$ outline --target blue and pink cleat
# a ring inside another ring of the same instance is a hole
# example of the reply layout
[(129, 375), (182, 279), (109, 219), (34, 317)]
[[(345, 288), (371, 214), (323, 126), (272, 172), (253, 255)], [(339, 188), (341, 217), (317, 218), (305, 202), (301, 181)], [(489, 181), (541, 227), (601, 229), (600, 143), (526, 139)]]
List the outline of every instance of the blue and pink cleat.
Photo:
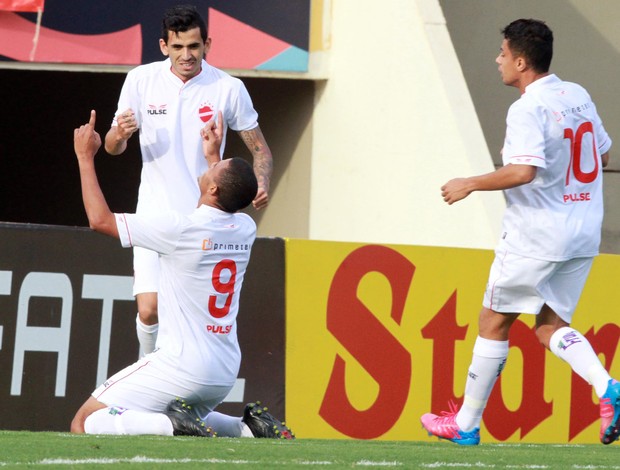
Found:
[(456, 422), (456, 416), (458, 412), (458, 408), (454, 404), (450, 403), (450, 412), (443, 411), (440, 416), (432, 413), (426, 413), (421, 418), (421, 422), (424, 429), (428, 432), (429, 436), (435, 436), (441, 439), (445, 439), (460, 445), (478, 445), (480, 441), (480, 431), (478, 427), (470, 431), (464, 431), (460, 429)]
[(610, 378), (605, 394), (600, 398), (600, 414), (601, 420), (600, 439), (603, 444), (611, 444), (620, 438), (620, 382)]

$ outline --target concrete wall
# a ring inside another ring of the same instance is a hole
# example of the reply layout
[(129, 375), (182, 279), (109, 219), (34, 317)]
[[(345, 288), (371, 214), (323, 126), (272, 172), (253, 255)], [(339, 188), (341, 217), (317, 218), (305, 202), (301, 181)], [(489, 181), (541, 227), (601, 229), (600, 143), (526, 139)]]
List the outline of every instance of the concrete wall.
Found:
[(331, 10), (331, 33), (327, 58), (327, 80), (318, 84), (313, 124), (309, 233), (310, 239), (482, 247), (495, 245), (503, 203), (501, 194), (476, 194), (457, 206), (447, 207), (440, 197), (440, 186), (452, 177), (493, 170), (493, 166), (453, 48), (450, 43), (443, 16), (438, 3), (430, 0), (395, 0), (379, 3), (369, 0), (337, 0), (322, 3)]

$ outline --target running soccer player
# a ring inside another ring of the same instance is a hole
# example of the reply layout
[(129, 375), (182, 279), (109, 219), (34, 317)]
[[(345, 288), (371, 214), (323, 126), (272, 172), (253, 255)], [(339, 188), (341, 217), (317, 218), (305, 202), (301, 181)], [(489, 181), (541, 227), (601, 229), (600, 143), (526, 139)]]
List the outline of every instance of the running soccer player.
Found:
[[(238, 211), (248, 206), (256, 196), (257, 182), (252, 167), (243, 159), (235, 158), (219, 161), (201, 175), (198, 182), (200, 193), (189, 216), (176, 211), (141, 214), (114, 214), (110, 210), (100, 188), (95, 171), (94, 157), (101, 144), (99, 134), (95, 132), (95, 111), (91, 111), (90, 121), (74, 131), (74, 146), (79, 166), (84, 206), (92, 229), (119, 239), (124, 247), (140, 246), (159, 253), (161, 271), (159, 295), (161, 324), (157, 350), (112, 376), (96, 389), (77, 412), (71, 424), (71, 432), (101, 434), (145, 434), (210, 436), (293, 438), (291, 431), (257, 403), (246, 404), (243, 417), (232, 417), (213, 411), (225, 398), (233, 387), (240, 367), (241, 355), (237, 337), (236, 317), (238, 313), (240, 292), (256, 234), (256, 226), (251, 217)], [(220, 110), (218, 119), (209, 121), (203, 130), (203, 150), (206, 158), (219, 158), (224, 129)]]
[(543, 21), (520, 19), (511, 23), (502, 30), (504, 38), (496, 61), (504, 84), (518, 88), (522, 96), (509, 109), (502, 157), (504, 166), (494, 172), (477, 176), (450, 180), (441, 189), (443, 199), (451, 205), (475, 191), (504, 190), (507, 203), (501, 236), (491, 268), (479, 320), (479, 334), (474, 346), (462, 407), (437, 415), (429, 412), (420, 418), (429, 434), (463, 445), (477, 445), (480, 440), (479, 430), (482, 416), (492, 389), (505, 364), (509, 349), (508, 337), (511, 326), (521, 313), (536, 314), (536, 335), (541, 344), (570, 365), (573, 371), (593, 386), (600, 400), (600, 439), (603, 444), (610, 444), (619, 438), (620, 383), (610, 377), (586, 338), (569, 325), (600, 243), (603, 209), (602, 168), (608, 164), (611, 141), (588, 93), (579, 85), (563, 81), (549, 71), (553, 50), (553, 33)]
[[(171, 209), (187, 214), (191, 213), (200, 194), (196, 181), (209, 165), (220, 159), (214, 157), (208, 163), (201, 150), (200, 130), (220, 110), (224, 119), (224, 133), (220, 156), (224, 150), (227, 127), (238, 132), (252, 154), (259, 187), (252, 203), (256, 209), (263, 209), (267, 204), (273, 157), (257, 122), (258, 117), (246, 88), (241, 81), (208, 64), (204, 58), (211, 46), (205, 22), (194, 6), (180, 5), (166, 11), (162, 24), (162, 34), (159, 44), (166, 60), (136, 67), (128, 73), (120, 94), (116, 116), (105, 138), (105, 149), (109, 154), (118, 155), (126, 151), (128, 139), (138, 130), (143, 164), (136, 213), (141, 214)], [(134, 283), (133, 292), (137, 302), (136, 330), (142, 353), (146, 355), (155, 349), (158, 329), (157, 298), (159, 271), (157, 253), (137, 246), (134, 250)]]

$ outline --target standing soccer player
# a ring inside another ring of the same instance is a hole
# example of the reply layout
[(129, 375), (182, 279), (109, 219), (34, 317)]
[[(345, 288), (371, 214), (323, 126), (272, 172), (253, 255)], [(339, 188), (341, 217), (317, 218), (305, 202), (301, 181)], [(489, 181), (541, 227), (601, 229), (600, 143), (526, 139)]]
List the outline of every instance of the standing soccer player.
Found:
[(449, 205), (459, 201), (474, 191), (504, 190), (507, 202), (501, 236), (490, 272), (479, 320), (479, 334), (474, 346), (462, 407), (439, 415), (428, 413), (420, 418), (429, 434), (463, 445), (476, 445), (480, 442), (479, 427), (491, 391), (506, 362), (509, 349), (508, 339), (511, 326), (521, 313), (536, 314), (535, 331), (541, 344), (570, 365), (573, 371), (593, 386), (600, 400), (600, 439), (603, 444), (610, 444), (619, 438), (620, 383), (610, 377), (585, 337), (569, 325), (600, 243), (603, 209), (602, 168), (608, 164), (611, 141), (588, 93), (579, 85), (563, 81), (549, 71), (553, 50), (553, 33), (543, 21), (520, 18), (502, 29), (504, 38), (496, 61), (504, 84), (518, 89), (522, 95), (508, 110), (506, 134), (502, 154), (504, 166), (492, 173), (449, 181), (441, 188), (443, 198)]
[[(211, 45), (205, 22), (194, 6), (182, 5), (167, 10), (162, 23), (161, 52), (169, 58), (163, 61), (139, 66), (128, 73), (119, 98), (117, 114), (105, 138), (105, 149), (109, 154), (118, 155), (125, 151), (128, 139), (138, 130), (143, 163), (136, 213), (143, 214), (171, 209), (187, 214), (191, 213), (200, 194), (197, 179), (214, 161), (208, 162), (202, 153), (200, 131), (205, 124), (221, 110), (224, 120), (224, 136), (220, 156), (224, 151), (227, 127), (237, 131), (253, 156), (254, 169), (258, 182), (258, 190), (252, 204), (257, 210), (267, 206), (272, 164), (272, 156), (257, 121), (258, 117), (246, 88), (241, 81), (208, 64), (204, 59)], [(134, 282), (133, 293), (136, 297), (138, 312), (136, 322), (137, 334), (143, 354), (148, 354), (155, 349), (158, 326), (157, 295), (159, 280), (159, 269), (157, 253), (136, 246), (134, 250)]]

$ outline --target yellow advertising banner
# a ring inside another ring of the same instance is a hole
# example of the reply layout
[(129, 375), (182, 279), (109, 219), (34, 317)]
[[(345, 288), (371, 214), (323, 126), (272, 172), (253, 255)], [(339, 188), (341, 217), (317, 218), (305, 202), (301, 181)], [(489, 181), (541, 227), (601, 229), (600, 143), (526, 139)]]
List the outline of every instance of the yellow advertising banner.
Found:
[[(478, 330), (477, 322), (489, 269), (495, 254), (490, 250), (286, 240), (286, 418), (299, 438), (339, 438), (397, 440), (430, 440), (418, 420), (423, 413), (448, 410), (450, 402), (461, 403), (473, 346)], [(482, 442), (551, 442), (598, 443), (599, 425), (598, 399), (589, 384), (573, 373), (568, 365), (540, 346), (533, 333), (533, 315), (521, 315), (511, 330), (508, 362), (489, 400), (481, 430)], [(620, 331), (617, 324), (620, 289), (613, 288), (620, 269), (620, 257), (612, 255), (597, 256), (572, 324), (588, 338), (613, 377), (620, 377), (620, 361), (616, 361)]]

